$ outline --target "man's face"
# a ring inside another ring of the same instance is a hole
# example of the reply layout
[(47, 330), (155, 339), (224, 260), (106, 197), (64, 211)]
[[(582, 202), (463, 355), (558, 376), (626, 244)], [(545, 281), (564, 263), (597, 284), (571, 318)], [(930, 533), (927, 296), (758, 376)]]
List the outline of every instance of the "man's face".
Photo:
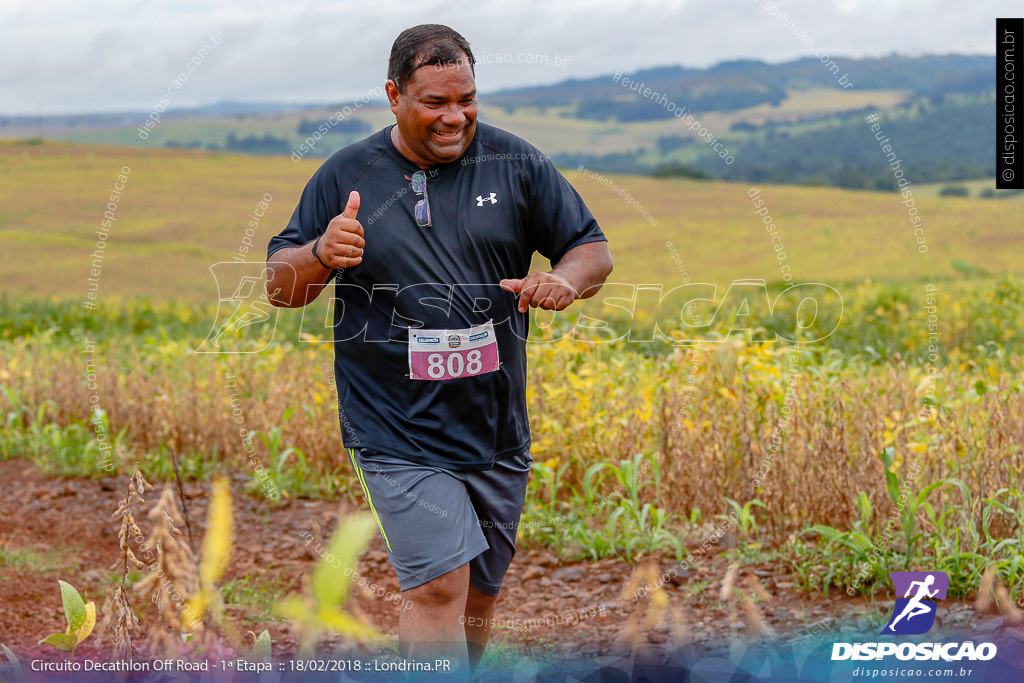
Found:
[(476, 85), (471, 66), (464, 60), (454, 64), (440, 66), (428, 65), (415, 70), (401, 93), (393, 81), (387, 81), (386, 88), (392, 110), (396, 116), (397, 126), (396, 145), (401, 152), (420, 167), (425, 168), (455, 161), (466, 151), (475, 133), (477, 112)]

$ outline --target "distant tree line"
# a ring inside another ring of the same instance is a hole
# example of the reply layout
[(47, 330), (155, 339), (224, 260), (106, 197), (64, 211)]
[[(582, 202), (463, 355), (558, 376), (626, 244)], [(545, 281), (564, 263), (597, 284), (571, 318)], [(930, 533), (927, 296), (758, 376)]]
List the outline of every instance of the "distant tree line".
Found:
[(627, 94), (632, 95), (631, 99), (624, 99), (621, 93), (613, 97), (580, 100), (576, 110), (576, 118), (606, 120), (613, 118), (621, 122), (630, 122), (656, 120), (672, 118), (685, 106), (691, 112), (730, 111), (766, 104), (776, 106), (786, 98), (787, 92), (782, 86), (750, 83), (719, 88), (710, 92), (696, 93), (687, 89), (678, 89), (663, 91), (668, 102), (676, 106), (672, 107), (661, 103), (661, 97), (650, 98), (625, 90)]
[[(654, 149), (599, 155), (574, 153), (553, 155), (555, 162), (568, 169), (581, 165), (604, 173), (628, 173), (660, 176), (705, 177), (741, 182), (822, 185), (893, 192), (896, 188), (894, 176), (866, 117), (875, 110), (867, 109), (838, 115), (826, 123), (768, 123), (758, 126), (748, 123), (721, 136), (736, 160), (728, 166), (698, 139), (681, 135), (665, 135), (657, 138)], [(878, 123), (897, 155), (904, 175), (916, 184), (993, 176), (996, 156), (991, 142), (995, 135), (994, 100), (988, 95), (948, 100), (932, 105), (929, 97), (897, 109), (881, 112)], [(672, 158), (681, 150), (686, 150), (686, 164)]]
[(360, 119), (342, 119), (332, 125), (325, 119), (313, 120), (302, 118), (296, 132), (304, 137), (310, 135), (319, 129), (322, 135), (357, 135), (370, 132), (372, 128), (368, 123)]
[[(780, 64), (770, 64), (757, 60), (737, 60), (720, 63), (705, 69), (694, 69), (676, 65), (645, 69), (625, 76), (673, 98), (678, 106), (700, 111), (729, 111), (744, 102), (772, 102), (772, 92), (812, 88), (839, 88), (835, 74), (825, 69), (817, 57), (807, 57)], [(976, 94), (993, 89), (994, 56), (933, 55), (910, 57), (893, 54), (885, 57), (857, 59), (836, 55), (831, 56), (859, 90), (897, 90), (911, 92), (913, 96), (931, 98), (936, 103), (954, 93)], [(627, 117), (637, 112), (625, 100), (636, 95), (606, 75), (585, 79), (573, 79), (550, 85), (512, 89), (488, 95), (486, 100), (489, 106), (520, 107), (582, 105), (581, 116), (591, 118), (614, 115), (615, 102), (624, 102), (621, 112)]]
[(251, 135), (244, 137), (239, 137), (231, 132), (227, 137), (225, 143), (225, 149), (244, 153), (270, 155), (283, 154), (289, 154), (291, 150), (291, 143), (286, 139), (277, 137), (269, 133), (262, 136)]
[[(691, 165), (717, 178), (738, 181), (833, 185), (855, 189), (896, 190), (895, 179), (863, 111), (840, 118), (833, 126), (804, 130), (805, 126), (768, 124), (760, 128), (761, 134), (729, 141), (730, 150), (735, 149), (736, 163), (726, 167), (714, 153), (704, 152)], [(948, 102), (938, 105), (918, 104), (909, 110), (882, 113), (878, 122), (897, 156), (904, 175), (916, 183), (923, 183), (992, 176), (995, 171), (995, 153), (992, 141), (995, 136), (994, 100), (983, 97), (967, 102)]]

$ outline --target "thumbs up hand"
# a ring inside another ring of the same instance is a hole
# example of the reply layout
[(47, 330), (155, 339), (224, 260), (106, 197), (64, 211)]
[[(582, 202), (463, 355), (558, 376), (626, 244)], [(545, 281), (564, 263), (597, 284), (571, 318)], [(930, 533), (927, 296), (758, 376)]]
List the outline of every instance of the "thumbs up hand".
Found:
[(360, 203), (360, 198), (357, 192), (351, 191), (343, 213), (332, 219), (318, 246), (318, 254), (323, 263), (333, 268), (345, 268), (357, 265), (361, 262), (365, 244), (363, 227), (356, 218)]

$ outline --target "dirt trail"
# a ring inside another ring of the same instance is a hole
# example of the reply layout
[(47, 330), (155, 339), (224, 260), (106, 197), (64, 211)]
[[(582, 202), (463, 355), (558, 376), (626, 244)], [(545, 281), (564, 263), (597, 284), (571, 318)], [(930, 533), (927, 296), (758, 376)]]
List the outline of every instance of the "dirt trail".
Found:
[[(119, 556), (113, 512), (124, 493), (125, 479), (81, 480), (47, 476), (26, 460), (0, 461), (0, 611), (0, 641), (26, 657), (60, 658), (63, 654), (37, 641), (65, 628), (57, 579), (68, 581), (100, 607), (119, 574), (109, 569)], [(502, 651), (501, 641), (533, 656), (610, 654), (631, 617), (642, 616), (648, 602), (620, 599), (633, 567), (618, 559), (560, 564), (549, 551), (520, 548), (507, 577), (494, 617), (507, 627), (494, 629), (492, 642)], [(255, 585), (298, 588), (314, 562), (314, 549), (301, 535), (317, 526), (328, 539), (340, 508), (336, 502), (293, 500), (276, 507), (240, 493), (245, 481), (233, 481), (236, 538), (225, 583), (247, 577)], [(710, 558), (678, 584), (668, 584), (669, 616), (661, 625), (638, 636), (653, 655), (670, 645), (681, 633), (698, 647), (723, 648), (733, 636), (750, 629), (738, 616), (731, 622), (729, 609), (718, 599), (729, 561), (720, 555)], [(756, 576), (772, 598), (758, 607), (766, 625), (782, 635), (827, 620), (837, 632), (863, 628), (868, 620), (855, 615), (888, 609), (884, 597), (874, 606), (862, 599), (851, 600), (833, 591), (828, 599), (797, 590), (791, 577), (777, 567), (754, 565), (742, 567), (738, 584), (746, 587), (746, 576)], [(262, 615), (258, 606), (229, 608), (229, 617), (240, 633), (270, 629), (275, 657), (291, 655), (297, 650), (297, 640), (286, 624)], [(386, 634), (397, 635), (398, 607), (363, 589), (356, 592), (355, 608)], [(399, 592), (380, 537), (376, 537), (360, 562), (359, 573), (384, 590)], [(974, 614), (971, 606), (950, 601), (939, 618), (975, 626), (990, 633), (1007, 627), (1000, 618)], [(186, 498), (196, 537), (201, 537), (210, 484), (191, 481), (185, 485)], [(112, 649), (110, 632), (93, 635), (79, 649), (79, 656), (107, 659)], [(132, 594), (143, 629), (156, 612)], [(10, 560), (21, 548), (35, 551), (31, 560)], [(137, 513), (144, 534), (148, 532), (149, 520)], [(156, 500), (156, 491), (147, 494), (146, 509)], [(672, 559), (661, 558), (663, 570), (672, 565)], [(97, 635), (104, 637), (97, 651)]]

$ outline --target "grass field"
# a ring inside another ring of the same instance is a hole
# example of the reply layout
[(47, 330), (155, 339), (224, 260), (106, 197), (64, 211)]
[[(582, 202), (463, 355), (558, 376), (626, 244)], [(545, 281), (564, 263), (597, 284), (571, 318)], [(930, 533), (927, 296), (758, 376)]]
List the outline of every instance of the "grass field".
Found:
[[(511, 131), (534, 143), (549, 154), (585, 151), (594, 155), (634, 151), (639, 147), (654, 148), (660, 136), (693, 136), (677, 119), (669, 118), (657, 121), (625, 123), (579, 119), (570, 115), (566, 107), (521, 107), (510, 113), (502, 107), (488, 105), (486, 94), (481, 99), (481, 119)], [(289, 140), (296, 148), (305, 137), (296, 132), (301, 119), (327, 118), (349, 102), (341, 101), (336, 108), (255, 115), (200, 116), (183, 113), (168, 118), (152, 130), (145, 142), (139, 139), (136, 128), (145, 117), (140, 115), (138, 124), (103, 128), (60, 127), (43, 130), (43, 137), (83, 143), (161, 147), (168, 142), (195, 142), (222, 145), (230, 132), (240, 137), (269, 134)], [(869, 107), (885, 109), (899, 105), (907, 99), (906, 93), (889, 90), (842, 91), (833, 89), (792, 90), (778, 106), (764, 105), (727, 112), (702, 112), (699, 117), (702, 124), (719, 136), (726, 134), (733, 123), (744, 121), (759, 125), (769, 122), (796, 122)], [(365, 121), (376, 129), (393, 122), (393, 115), (387, 106), (375, 105), (359, 109), (351, 116)], [(32, 136), (35, 131), (23, 131)]]
[(923, 184), (917, 187), (916, 192), (921, 195), (938, 196), (944, 188), (953, 187), (963, 187), (967, 189), (970, 197), (980, 197), (985, 191), (995, 191), (998, 195), (1013, 193), (1012, 199), (1019, 201), (1024, 199), (1024, 192), (1007, 190), (995, 190), (995, 178), (990, 178), (971, 179)]
[[(996, 592), (1003, 611), (1024, 604), (1024, 344), (1024, 239), (1017, 202), (915, 194), (929, 249), (921, 253), (899, 195), (804, 187), (758, 187), (781, 241), (773, 243), (746, 185), (619, 176), (607, 178), (574, 170), (566, 172), (608, 233), (616, 264), (608, 296), (641, 284), (713, 283), (717, 300), (697, 305), (699, 316), (712, 315), (733, 280), (765, 280), (771, 300), (782, 291), (782, 264), (797, 282), (827, 282), (839, 292), (814, 304), (815, 321), (836, 322), (834, 331), (820, 342), (783, 343), (808, 312), (789, 299), (772, 308), (733, 299), (710, 323), (685, 330), (690, 346), (622, 339), (598, 344), (606, 328), (554, 340), (561, 328), (535, 329), (528, 345), (533, 468), (521, 528), (521, 543), (566, 561), (659, 560), (696, 568), (711, 556), (752, 573), (759, 568), (816, 600), (831, 590), (869, 600), (890, 590), (889, 571), (945, 570), (953, 600)], [(0, 145), (0, 231), (5, 243), (0, 281), (0, 459), (30, 458), (45, 476), (98, 477), (101, 462), (126, 476), (137, 466), (151, 481), (172, 481), (175, 461), (183, 479), (205, 481), (222, 474), (250, 493), (247, 503), (298, 520), (297, 507), (277, 507), (282, 500), (317, 497), (360, 502), (359, 488), (341, 448), (328, 330), (310, 330), (299, 311), (286, 311), (223, 342), (261, 353), (195, 353), (217, 317), (217, 292), (209, 266), (232, 258), (262, 197), (272, 196), (255, 235), (255, 261), (262, 262), (263, 244), (283, 225), (316, 161), (191, 151), (7, 142)], [(83, 309), (99, 225), (120, 172), (126, 175), (103, 249), (98, 308)], [(664, 586), (641, 565), (616, 594), (657, 594)], [(606, 318), (601, 298), (572, 309), (593, 312), (621, 331), (629, 316)], [(1, 549), (18, 567), (47, 567), (49, 559)], [(237, 579), (222, 588), (225, 602), (246, 601), (247, 584)], [(647, 298), (632, 321), (648, 331), (654, 312)], [(277, 592), (251, 608), (257, 622), (266, 619)], [(730, 333), (742, 315), (756, 342)], [(711, 576), (688, 579), (686, 591), (703, 592)], [(678, 316), (661, 330), (684, 335)], [(109, 522), (110, 509), (96, 508), (95, 517)]]
[[(84, 296), (97, 232), (121, 167), (130, 167), (129, 181), (117, 202), (115, 220), (103, 252), (101, 291), (104, 296), (144, 296), (159, 300), (211, 302), (218, 298), (209, 266), (231, 260), (263, 195), (273, 197), (255, 233), (254, 261), (261, 261), (265, 242), (285, 224), (305, 183), (319, 161), (237, 155), (221, 152), (126, 148), (50, 143), (0, 143), (0, 230), (4, 236), (2, 287), (6, 295)], [(678, 284), (683, 278), (726, 286), (733, 280), (753, 278), (780, 283), (787, 264), (795, 281), (842, 283), (950, 277), (981, 270), (993, 274), (1022, 271), (1018, 203), (920, 195), (914, 199), (925, 224), (928, 254), (919, 254), (910, 221), (898, 195), (783, 186), (758, 188), (784, 245), (785, 260), (781, 262), (745, 185), (632, 177), (605, 177), (568, 170), (567, 177), (578, 188), (608, 234), (616, 262), (614, 282)], [(623, 200), (631, 198), (658, 223), (653, 227), (639, 210)]]

